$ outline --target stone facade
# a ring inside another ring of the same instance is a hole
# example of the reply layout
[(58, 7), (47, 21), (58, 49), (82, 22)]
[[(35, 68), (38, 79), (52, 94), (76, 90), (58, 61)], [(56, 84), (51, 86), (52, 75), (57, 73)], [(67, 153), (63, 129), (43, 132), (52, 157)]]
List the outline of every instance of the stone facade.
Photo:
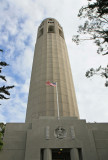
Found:
[[(5, 132), (3, 149), (0, 153), (0, 160), (64, 160), (108, 160), (108, 123), (86, 123), (86, 120), (79, 119), (79, 115), (71, 73), (69, 61), (63, 32), (62, 28), (58, 22), (54, 19), (47, 18), (49, 19), (44, 20), (40, 26), (39, 26), (33, 64), (30, 87), (26, 119), (26, 123), (7, 123)], [(45, 82), (49, 80), (53, 82), (57, 82), (58, 86), (58, 90), (60, 110), (60, 117), (58, 120), (57, 114), (56, 95), (56, 91), (54, 87), (46, 86)]]
[[(64, 150), (68, 149), (70, 154), (70, 159), (73, 160), (107, 160), (108, 158), (108, 123), (88, 123), (87, 124), (85, 120), (80, 120), (76, 118), (68, 117), (63, 117), (58, 120), (57, 118), (51, 117), (40, 117), (40, 118), (32, 120), (32, 123), (8, 123), (6, 127), (6, 130), (4, 140), (4, 147), (2, 151), (0, 153), (0, 159), (7, 160), (51, 160), (53, 159), (52, 155), (53, 149), (62, 149), (61, 156), (63, 151)], [(62, 128), (63, 132), (59, 129), (60, 128)], [(58, 159), (60, 159), (59, 156), (58, 154)]]

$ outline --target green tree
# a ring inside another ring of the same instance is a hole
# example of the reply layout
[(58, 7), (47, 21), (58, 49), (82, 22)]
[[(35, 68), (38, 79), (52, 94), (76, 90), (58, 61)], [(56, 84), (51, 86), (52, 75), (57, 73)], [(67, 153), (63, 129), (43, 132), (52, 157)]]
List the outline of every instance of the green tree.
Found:
[[(95, 2), (91, 0), (87, 0), (89, 1), (87, 6), (83, 6), (79, 11), (78, 17), (83, 18), (85, 19), (84, 23), (78, 27), (78, 34), (73, 36), (72, 41), (73, 41), (77, 44), (85, 40), (93, 40), (94, 42), (98, 47), (97, 52), (98, 54), (107, 55), (108, 53), (108, 0), (95, 0)], [(108, 64), (105, 68), (102, 67), (98, 67), (98, 69), (94, 69), (92, 68), (86, 72), (86, 77), (88, 78), (96, 74), (96, 75), (100, 75), (105, 78), (108, 78)], [(108, 86), (108, 81), (106, 81), (105, 86)]]
[[(1, 86), (0, 89), (0, 98), (1, 100), (5, 99), (9, 99), (10, 98), (5, 96), (7, 95), (10, 96), (9, 89), (11, 89), (15, 86), (13, 85), (11, 86)], [(4, 80), (5, 81), (6, 81), (6, 77), (1, 74), (2, 72), (3, 67), (7, 66), (9, 65), (5, 62), (0, 61), (0, 79)], [(4, 51), (0, 49), (1, 53), (2, 52)]]
[[(8, 95), (9, 96), (10, 95), (9, 90), (10, 89), (11, 89), (15, 86), (13, 85), (11, 86), (1, 86), (0, 89), (0, 98), (1, 100), (5, 99), (9, 99), (10, 98), (5, 96)], [(0, 151), (2, 149), (3, 145), (3, 138), (5, 130), (5, 126), (7, 126), (3, 123), (0, 123)], [(6, 81), (6, 77), (1, 74), (2, 72), (2, 68), (6, 66), (8, 66), (8, 64), (6, 62), (0, 61), (0, 79), (4, 80), (5, 81)], [(2, 48), (1, 50), (0, 48), (0, 52), (3, 52)]]
[(2, 149), (3, 145), (3, 138), (5, 130), (5, 126), (6, 126), (4, 123), (0, 123), (0, 151)]

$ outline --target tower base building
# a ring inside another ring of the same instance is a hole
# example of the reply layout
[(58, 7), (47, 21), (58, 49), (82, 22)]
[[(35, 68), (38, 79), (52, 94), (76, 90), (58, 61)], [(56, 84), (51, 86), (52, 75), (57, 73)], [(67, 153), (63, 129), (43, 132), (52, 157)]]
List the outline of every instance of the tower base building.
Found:
[[(58, 22), (54, 19), (48, 18), (43, 21), (39, 27), (38, 32), (33, 64), (31, 79), (27, 110), (26, 121), (25, 123), (7, 123), (4, 138), (4, 143), (3, 150), (0, 151), (0, 160), (108, 160), (108, 123), (86, 123), (86, 120), (79, 119), (79, 115), (73, 83), (70, 66), (63, 32), (62, 28)], [(56, 87), (48, 86), (45, 84), (47, 81), (56, 82)]]
[(37, 119), (33, 119), (32, 123), (7, 123), (6, 128), (4, 139), (4, 146), (2, 151), (0, 151), (0, 159), (3, 160), (108, 160), (108, 123), (88, 123), (87, 124), (85, 120), (80, 120), (76, 118), (68, 117), (62, 117), (58, 122), (57, 118), (51, 117), (41, 117)]

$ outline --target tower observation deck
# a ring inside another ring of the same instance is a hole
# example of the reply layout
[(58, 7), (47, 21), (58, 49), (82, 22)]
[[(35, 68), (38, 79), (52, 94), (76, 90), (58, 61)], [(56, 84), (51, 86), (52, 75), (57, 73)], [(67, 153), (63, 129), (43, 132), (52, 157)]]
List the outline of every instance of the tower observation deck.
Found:
[(40, 25), (38, 29), (37, 38), (34, 54), (34, 58), (32, 70), (30, 87), (29, 94), (27, 111), (26, 118), (26, 122), (31, 122), (32, 119), (37, 118), (41, 116), (52, 116), (56, 117), (57, 115), (57, 106), (56, 89), (52, 87), (46, 85), (46, 82), (49, 81), (53, 82), (57, 82), (58, 90), (58, 94), (59, 108), (60, 116), (63, 117), (69, 116), (72, 117), (79, 117), (78, 109), (76, 99), (74, 88), (71, 71), (68, 55), (62, 27), (60, 25), (57, 20), (50, 18), (46, 18)]

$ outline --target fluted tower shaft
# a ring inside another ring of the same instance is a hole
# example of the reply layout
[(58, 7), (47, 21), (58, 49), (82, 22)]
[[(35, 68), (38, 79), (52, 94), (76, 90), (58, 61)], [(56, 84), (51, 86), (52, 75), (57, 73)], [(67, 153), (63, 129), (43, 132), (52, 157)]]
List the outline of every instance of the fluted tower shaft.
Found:
[(72, 77), (70, 65), (66, 46), (63, 32), (62, 28), (58, 22), (54, 19), (49, 18), (44, 20), (41, 24), (38, 29), (37, 40), (35, 48), (33, 64), (31, 78), (29, 94), (27, 111), (26, 118), (26, 122), (32, 122), (30, 121), (34, 118), (38, 118), (40, 116), (57, 116), (57, 104), (56, 91), (55, 87), (47, 86), (46, 81), (57, 82), (58, 88), (58, 98), (60, 110), (60, 116), (64, 116), (79, 117), (78, 109), (76, 99), (74, 87)]

